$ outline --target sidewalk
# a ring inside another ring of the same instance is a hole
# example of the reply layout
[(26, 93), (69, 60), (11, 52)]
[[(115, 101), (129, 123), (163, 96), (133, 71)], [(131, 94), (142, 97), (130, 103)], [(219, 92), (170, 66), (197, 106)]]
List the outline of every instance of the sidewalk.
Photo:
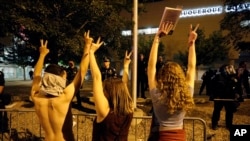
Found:
[[(24, 95), (28, 96), (29, 95), (29, 91), (31, 87), (32, 83), (32, 80), (6, 80), (6, 85), (5, 83), (6, 89), (5, 87), (6, 92), (11, 93), (15, 95), (18, 95), (18, 93), (21, 93), (23, 97)], [(80, 90), (80, 95), (83, 97), (91, 99), (92, 95), (93, 97), (92, 90), (92, 85), (93, 81), (91, 80), (87, 80), (89, 81), (84, 81), (82, 86)], [(202, 81), (196, 81), (195, 83), (194, 94), (194, 98), (197, 99), (208, 99), (208, 96), (205, 95), (205, 88), (204, 90), (202, 94), (203, 95), (198, 95), (199, 89), (201, 82)], [(142, 103), (140, 102), (145, 102), (146, 100), (150, 100), (150, 97), (148, 91), (145, 91), (145, 96), (146, 94), (147, 99), (139, 98), (138, 97), (137, 102)], [(21, 87), (23, 88), (20, 88)], [(16, 92), (17, 91), (19, 92)]]
[(5, 80), (5, 85), (8, 86), (31, 86), (32, 82), (32, 80)]
[[(6, 83), (5, 92), (11, 94), (12, 96), (13, 103), (10, 103), (12, 104), (6, 106), (7, 109), (29, 109), (33, 110), (33, 106), (32, 105), (29, 101), (30, 89), (31, 89), (32, 81), (30, 80), (7, 80)], [(88, 81), (84, 81), (84, 82), (80, 90), (80, 94), (82, 98), (82, 105), (87, 108), (93, 111), (94, 109), (94, 105), (92, 89), (92, 85), (93, 81), (89, 80)], [(151, 104), (151, 99), (148, 91), (145, 91), (145, 96), (146, 94), (147, 99), (139, 98), (136, 99), (136, 109), (134, 115), (136, 116), (140, 116), (146, 115), (150, 114), (146, 112), (144, 108)], [(196, 93), (198, 93), (200, 84), (197, 81), (196, 85), (194, 97), (195, 97), (195, 103), (208, 103), (208, 97), (204, 94), (200, 96)], [(75, 109), (73, 105), (73, 111), (79, 113), (83, 112), (88, 113), (87, 110), (83, 111), (79, 109)], [(72, 102), (76, 103), (76, 97), (74, 97), (72, 101)], [(25, 106), (22, 105), (27, 105)]]
[[(32, 82), (32, 80), (6, 80), (6, 84), (5, 82), (6, 89), (8, 89), (8, 87), (16, 87), (14, 86), (20, 87), (31, 88)], [(93, 81), (91, 80), (87, 80), (89, 81), (84, 81), (82, 86), (80, 90), (81, 92), (81, 96), (85, 97), (89, 97), (92, 96), (92, 85)], [(197, 80), (195, 83), (194, 94), (194, 98), (208, 98), (205, 94), (205, 88), (204, 90), (202, 94), (203, 95), (198, 95), (199, 90), (201, 82), (202, 81)], [(148, 91), (145, 91), (146, 96), (149, 100), (150, 97)], [(143, 100), (142, 98), (138, 98), (139, 101)], [(27, 94), (29, 94), (29, 91), (26, 91), (28, 92), (24, 92)], [(22, 89), (17, 90), (19, 91)]]

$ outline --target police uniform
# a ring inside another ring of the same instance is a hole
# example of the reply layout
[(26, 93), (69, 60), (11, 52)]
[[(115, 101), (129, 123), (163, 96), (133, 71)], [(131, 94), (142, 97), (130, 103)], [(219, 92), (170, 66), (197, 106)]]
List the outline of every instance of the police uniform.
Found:
[[(67, 71), (67, 85), (71, 83), (73, 80), (78, 71), (78, 68), (74, 66), (73, 69), (72, 67), (68, 67), (66, 71)], [(76, 90), (75, 94), (76, 96), (77, 102), (77, 106), (78, 104), (79, 108), (83, 108), (82, 107), (81, 101), (80, 90)], [(74, 65), (74, 62), (69, 61), (71, 62), (68, 63), (72, 63)]]
[(72, 67), (74, 68), (68, 67), (66, 71), (67, 71), (67, 79), (68, 83), (67, 81), (68, 84), (72, 82), (78, 70), (77, 67)]
[[(0, 132), (7, 132), (8, 130), (8, 121), (7, 112), (5, 111), (1, 111), (0, 114)], [(11, 99), (10, 95), (8, 94), (4, 94), (4, 92), (3, 90), (0, 94), (0, 107), (1, 109), (5, 109), (5, 105), (8, 105), (10, 103)], [(0, 72), (0, 86), (5, 87), (5, 83), (4, 74), (1, 70)]]
[[(112, 67), (107, 68), (105, 67), (101, 67), (100, 72), (101, 70), (102, 80), (103, 81), (106, 79), (111, 77), (116, 78), (117, 76), (116, 69)], [(102, 61), (106, 62), (110, 62), (110, 59), (108, 58), (104, 58), (104, 60)]]
[(230, 129), (232, 125), (233, 119), (233, 115), (239, 105), (239, 103), (238, 101), (234, 101), (236, 97), (235, 97), (238, 92), (237, 83), (237, 79), (235, 75), (233, 74), (228, 74), (225, 72), (224, 71), (224, 66), (220, 68), (220, 73), (215, 75), (216, 76), (212, 79), (213, 85), (213, 90), (210, 96), (210, 100), (214, 100), (214, 108), (212, 116), (212, 129), (216, 130), (218, 126), (218, 122), (220, 118), (220, 113), (223, 107), (225, 108), (226, 114), (225, 118), (226, 122), (226, 128)]
[[(138, 86), (137, 91), (137, 99), (138, 97), (145, 98), (146, 98), (145, 94), (145, 90), (147, 86), (147, 61), (145, 59), (141, 60), (139, 58), (138, 62), (137, 71), (137, 88)], [(141, 92), (141, 97), (140, 95)]]

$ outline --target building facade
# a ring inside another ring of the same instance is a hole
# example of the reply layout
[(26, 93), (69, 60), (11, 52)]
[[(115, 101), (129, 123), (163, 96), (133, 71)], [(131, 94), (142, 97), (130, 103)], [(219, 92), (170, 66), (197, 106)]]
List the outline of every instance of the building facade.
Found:
[[(196, 25), (197, 23), (201, 24), (199, 28), (203, 30), (207, 38), (211, 33), (220, 29), (220, 22), (224, 17), (227, 12), (234, 12), (236, 7), (229, 7), (223, 5), (223, 1), (219, 0), (204, 0), (200, 1), (194, 0), (163, 0), (161, 1), (157, 1), (148, 3), (144, 3), (146, 11), (145, 13), (140, 13), (138, 16), (138, 26), (139, 30), (138, 33), (150, 34), (154, 34), (158, 29), (159, 24), (161, 20), (163, 12), (165, 7), (179, 7), (181, 6), (183, 10), (175, 30), (171, 36), (167, 36), (164, 40), (162, 40), (167, 49), (165, 51), (166, 56), (167, 54), (168, 59), (172, 60), (174, 54), (180, 51), (187, 50), (187, 40), (189, 29), (190, 24)], [(237, 51), (231, 46), (228, 55), (228, 63), (234, 64), (237, 68), (239, 60), (241, 56), (239, 51)], [(237, 8), (241, 8), (243, 10), (250, 10), (250, 1), (242, 5), (238, 5)], [(131, 30), (122, 32), (126, 36), (131, 35)], [(124, 12), (123, 16), (127, 17), (131, 16), (131, 14)], [(198, 75), (198, 79), (200, 76), (204, 71), (202, 69)], [(212, 67), (219, 67), (221, 64), (216, 64)], [(246, 53), (244, 53), (244, 60), (246, 60)], [(250, 20), (246, 23), (249, 27)], [(205, 65), (203, 69), (207, 69)]]

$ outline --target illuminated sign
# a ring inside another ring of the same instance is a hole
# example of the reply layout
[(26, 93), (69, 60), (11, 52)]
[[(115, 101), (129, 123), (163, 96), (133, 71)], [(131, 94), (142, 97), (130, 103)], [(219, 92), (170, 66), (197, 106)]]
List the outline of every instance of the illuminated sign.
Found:
[(209, 7), (203, 8), (191, 9), (183, 10), (181, 16), (180, 15), (181, 19), (183, 17), (188, 17), (201, 16), (208, 15), (217, 14), (221, 14), (223, 11), (223, 7), (221, 6), (216, 6), (214, 7)]
[(225, 6), (223, 10), (223, 7), (221, 6), (206, 7), (202, 8), (190, 9), (183, 10), (181, 16), (180, 16), (181, 18), (188, 17), (203, 16), (207, 15), (211, 15), (220, 14), (224, 12), (228, 13), (229, 12), (239, 12), (245, 10), (250, 10), (250, 3), (242, 3), (244, 4), (240, 4), (235, 6)]
[[(235, 6), (225, 6), (224, 8), (221, 6), (215, 6), (207, 7), (192, 9), (186, 9), (182, 10), (182, 15), (181, 13), (180, 18), (192, 17), (201, 16), (211, 15), (220, 14), (224, 12), (226, 13), (231, 12), (239, 12), (245, 10), (250, 10), (250, 4), (249, 2), (247, 3), (239, 4)], [(158, 31), (158, 27), (156, 28), (138, 29), (138, 33), (141, 34), (154, 34)], [(130, 36), (131, 34), (131, 30), (124, 30), (123, 32), (122, 30), (122, 35), (125, 36)], [(245, 20), (247, 21), (243, 21), (240, 23), (242, 27), (247, 26), (250, 24), (250, 20)]]
[(225, 12), (239, 12), (245, 10), (250, 10), (250, 3), (243, 3), (245, 4), (241, 4), (234, 6), (225, 6)]

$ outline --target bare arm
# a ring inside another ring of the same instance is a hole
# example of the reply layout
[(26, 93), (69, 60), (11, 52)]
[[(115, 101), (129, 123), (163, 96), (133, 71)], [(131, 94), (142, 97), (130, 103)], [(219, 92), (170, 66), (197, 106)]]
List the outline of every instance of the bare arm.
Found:
[(158, 53), (158, 49), (160, 40), (160, 34), (166, 34), (166, 35), (171, 31), (173, 27), (172, 23), (168, 23), (168, 22), (164, 24), (163, 24), (161, 29), (163, 30), (159, 30), (155, 36), (151, 49), (148, 62), (148, 69), (147, 67), (148, 78), (149, 90), (150, 90), (156, 87), (156, 76), (155, 78), (156, 72), (156, 65)]
[(129, 65), (131, 61), (130, 57), (132, 54), (132, 53), (131, 51), (128, 55), (127, 51), (125, 52), (124, 63), (124, 68), (123, 72), (122, 81), (127, 84), (129, 79)]
[(47, 49), (47, 45), (48, 41), (46, 40), (44, 44), (44, 41), (41, 39), (40, 41), (41, 45), (39, 49), (40, 53), (38, 60), (34, 68), (34, 72), (33, 76), (34, 76), (32, 84), (31, 95), (32, 99), (34, 95), (38, 90), (39, 92), (39, 84), (41, 80), (41, 75), (44, 63), (44, 60), (46, 56), (49, 52), (49, 49)]
[(91, 46), (90, 53), (90, 66), (91, 72), (93, 79), (93, 93), (95, 105), (95, 107), (97, 115), (97, 122), (99, 122), (103, 120), (107, 115), (110, 109), (108, 101), (104, 94), (103, 89), (102, 82), (102, 78), (100, 70), (96, 61), (95, 54), (94, 54), (97, 49), (104, 43), (102, 42), (100, 42), (100, 37), (97, 42)]
[(193, 31), (192, 29), (192, 25), (190, 25), (190, 30), (188, 42), (189, 47), (188, 48), (188, 62), (187, 71), (186, 80), (188, 84), (191, 88), (194, 88), (195, 73), (196, 69), (196, 59), (195, 42), (196, 38), (197, 40), (197, 35), (196, 30), (198, 29), (199, 25), (198, 23)]
[(89, 32), (90, 31), (84, 33), (84, 35), (85, 47), (84, 45), (83, 52), (82, 59), (81, 59), (79, 71), (78, 71), (73, 80), (65, 89), (64, 92), (66, 94), (70, 94), (66, 96), (69, 97), (67, 98), (71, 100), (73, 98), (73, 94), (76, 93), (74, 92), (80, 89), (81, 83), (82, 83), (88, 69), (89, 63), (89, 53), (90, 47), (92, 43), (93, 39), (89, 36)]

